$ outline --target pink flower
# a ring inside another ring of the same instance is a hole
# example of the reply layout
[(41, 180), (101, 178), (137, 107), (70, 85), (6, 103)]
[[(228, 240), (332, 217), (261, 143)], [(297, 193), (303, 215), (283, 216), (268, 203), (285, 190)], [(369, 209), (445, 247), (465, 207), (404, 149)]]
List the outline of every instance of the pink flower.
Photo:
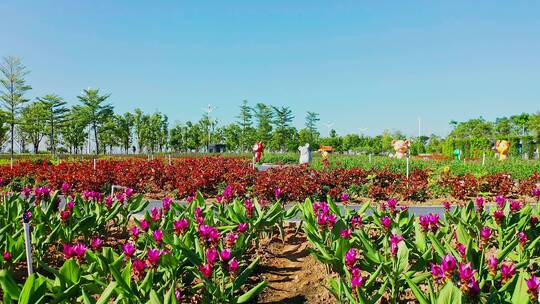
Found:
[(26, 186), (23, 189), (23, 195), (26, 197), (24, 198), (28, 198), (30, 196), (31, 192), (32, 191), (30, 187)]
[(71, 210), (74, 208), (75, 203), (76, 202), (72, 200), (70, 201), (66, 204), (66, 209)]
[(122, 248), (123, 250), (124, 255), (129, 258), (132, 257), (136, 249), (135, 245), (129, 242), (128, 242), (124, 244)]
[(506, 201), (506, 200), (507, 199), (502, 196), (496, 196), (495, 200), (499, 209), (503, 209), (505, 205)]
[(65, 182), (64, 182), (61, 187), (61, 191), (63, 194), (67, 194), (67, 193), (69, 190), (71, 186), (69, 183)]
[(221, 261), (226, 262), (230, 260), (231, 256), (231, 250), (229, 249), (225, 249), (220, 252), (220, 257)]
[(135, 239), (133, 240), (137, 240), (139, 236), (140, 232), (139, 227), (137, 226), (133, 226), (128, 229), (130, 230), (132, 237)]
[(116, 194), (116, 198), (119, 202), (123, 203), (125, 199), (126, 198), (124, 193), (118, 193)]
[(103, 239), (102, 239), (98, 237), (93, 237), (91, 240), (90, 244), (91, 248), (95, 251), (99, 250), (102, 247), (103, 243)]
[(227, 234), (226, 238), (226, 242), (228, 246), (232, 248), (235, 244), (237, 239), (238, 239), (238, 234), (232, 232), (228, 234)]
[(457, 243), (457, 249), (460, 254), (462, 258), (465, 258), (466, 254), (466, 249), (465, 245), (461, 243)]
[(444, 204), (443, 205), (446, 212), (449, 212), (451, 207), (451, 206), (450, 202), (446, 201), (442, 203)]
[(526, 234), (524, 233), (526, 232), (521, 231), (517, 234), (519, 241), (520, 245), (522, 245), (522, 246), (526, 243), (528, 239)]
[(381, 223), (386, 230), (389, 230), (391, 226), (391, 222), (392, 222), (391, 218), (387, 216), (385, 216), (381, 218)]
[(248, 228), (248, 224), (246, 223), (241, 223), (239, 224), (238, 224), (237, 228), (238, 232), (242, 233), (246, 232)]
[(436, 283), (441, 283), (445, 277), (444, 272), (441, 266), (437, 264), (431, 264), (431, 273), (433, 278)]
[(176, 301), (180, 302), (182, 297), (180, 290), (178, 288), (176, 289), (175, 290), (175, 297)]
[(487, 262), (490, 274), (491, 273), (494, 277), (497, 272), (498, 263), (498, 259), (493, 255), (488, 258)]
[(536, 216), (531, 216), (530, 221), (530, 225), (534, 227), (538, 222), (538, 217)]
[(105, 204), (108, 209), (110, 209), (112, 206), (114, 202), (114, 198), (110, 196), (107, 196), (105, 200)]
[(186, 198), (186, 202), (191, 203), (195, 198), (195, 196), (187, 196)]
[(441, 266), (443, 270), (447, 275), (452, 274), (452, 273), (456, 266), (456, 260), (453, 256), (448, 254), (444, 257), (443, 257), (441, 262)]
[(173, 223), (174, 229), (176, 234), (180, 234), (185, 232), (189, 225), (189, 223), (187, 219), (183, 219), (179, 220), (175, 220)]
[(279, 199), (282, 193), (282, 192), (280, 188), (276, 188), (274, 191), (274, 196), (275, 194), (276, 199)]
[(148, 221), (145, 219), (144, 219), (140, 221), (140, 226), (142, 230), (147, 231), (148, 231), (149, 227), (150, 226)]
[(507, 282), (509, 280), (514, 276), (516, 270), (515, 265), (511, 262), (506, 262), (508, 263), (503, 263), (501, 266), (501, 276), (503, 284)]
[(351, 272), (351, 287), (354, 289), (362, 287), (364, 283), (365, 279), (364, 277), (360, 275), (360, 271), (358, 268), (354, 268)]
[(150, 216), (153, 221), (156, 222), (160, 221), (162, 217), (162, 210), (158, 210), (155, 206), (154, 208), (152, 208)]
[(532, 190), (532, 193), (534, 197), (539, 198), (540, 198), (540, 188), (536, 188)]
[(511, 212), (515, 213), (519, 211), (521, 208), (522, 207), (520, 202), (519, 201), (515, 201), (513, 199), (510, 203), (510, 208)]
[(162, 242), (163, 238), (163, 234), (162, 230), (157, 229), (159, 230), (154, 230), (153, 233), (153, 237), (156, 242), (157, 244), (158, 242), (158, 244)]
[(6, 262), (10, 260), (11, 258), (11, 253), (9, 251), (5, 251), (3, 254), (3, 260)]
[(353, 216), (351, 219), (351, 224), (353, 228), (358, 229), (362, 224), (362, 217), (360, 216)]
[(528, 291), (531, 296), (533, 295), (537, 295), (535, 296), (538, 297), (538, 292), (540, 292), (540, 278), (536, 277), (537, 276), (532, 275), (530, 279), (526, 280), (527, 288), (528, 286)]
[(504, 211), (502, 210), (495, 210), (493, 214), (493, 216), (497, 224), (499, 225), (501, 224), (503, 219), (504, 219)]
[(64, 210), (60, 212), (60, 217), (61, 221), (66, 222), (70, 216), (71, 214), (72, 213), (68, 210)]
[(206, 259), (209, 265), (214, 265), (217, 259), (218, 255), (218, 251), (214, 248), (208, 248), (205, 253)]
[(228, 264), (228, 271), (231, 273), (236, 273), (236, 272), (238, 269), (239, 264), (237, 259), (235, 258), (234, 258), (230, 260)]
[(72, 257), (76, 256), (76, 255), (71, 244), (66, 243), (64, 244), (63, 245), (63, 252), (65, 259), (68, 259)]
[(358, 253), (356, 249), (354, 248), (350, 248), (347, 252), (345, 256), (345, 263), (348, 268), (352, 268), (355, 264), (357, 260)]
[(350, 238), (352, 234), (352, 230), (349, 228), (350, 229), (345, 229), (341, 230), (340, 235), (343, 238), (348, 239)]
[(473, 270), (470, 262), (465, 264), (461, 263), (460, 263), (458, 268), (458, 272), (460, 279), (463, 283), (468, 283), (473, 277), (476, 272), (476, 270)]
[(168, 197), (166, 197), (162, 199), (162, 208), (165, 212), (169, 211), (171, 206), (172, 200), (172, 198)]
[(129, 188), (125, 189), (124, 193), (125, 195), (128, 199), (133, 195), (134, 191), (132, 188)]
[(480, 235), (483, 241), (485, 242), (489, 241), (489, 237), (490, 238), (492, 233), (492, 229), (486, 226), (484, 227), (482, 227), (480, 231)]
[(400, 235), (397, 235), (393, 233), (390, 236), (390, 252), (392, 256), (395, 256), (397, 253), (398, 249), (398, 245), (403, 239), (404, 238)]
[(151, 266), (156, 267), (158, 264), (160, 257), (161, 256), (163, 252), (162, 251), (158, 249), (150, 248), (147, 252), (147, 261)]
[(419, 219), (419, 223), (423, 231), (429, 231), (429, 218), (426, 216), (420, 215), (418, 219)]
[(199, 266), (199, 269), (203, 275), (207, 278), (209, 278), (210, 277), (212, 273), (213, 267), (211, 264), (203, 264)]
[(207, 242), (213, 243), (218, 241), (219, 237), (219, 233), (215, 227), (203, 224), (199, 226), (198, 231), (199, 234), (202, 239)]
[(243, 202), (243, 204), (246, 209), (247, 217), (250, 218), (253, 216), (254, 205), (251, 200), (247, 199)]
[(483, 197), (480, 196), (476, 198), (476, 206), (479, 212), (482, 212), (484, 209), (484, 204), (485, 202)]
[(84, 257), (86, 253), (87, 249), (87, 247), (86, 245), (82, 243), (78, 243), (72, 247), (73, 251), (77, 257), (78, 258), (80, 259)]
[(397, 200), (393, 198), (389, 198), (386, 203), (386, 205), (390, 210), (393, 213), (395, 213), (397, 205)]
[(346, 202), (348, 201), (350, 197), (348, 193), (342, 193), (340, 197), (340, 201), (342, 202)]
[(146, 266), (146, 264), (142, 261), (137, 259), (133, 259), (132, 262), (132, 269), (134, 276), (140, 278), (143, 273), (144, 273)]

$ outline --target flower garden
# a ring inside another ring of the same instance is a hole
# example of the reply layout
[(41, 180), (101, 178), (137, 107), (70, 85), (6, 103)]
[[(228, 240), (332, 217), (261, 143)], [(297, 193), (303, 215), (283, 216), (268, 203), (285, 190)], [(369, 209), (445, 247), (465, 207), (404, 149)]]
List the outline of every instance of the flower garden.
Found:
[[(366, 169), (332, 164), (328, 167), (290, 166), (258, 172), (245, 159), (225, 157), (178, 158), (172, 161), (125, 159), (89, 161), (52, 163), (46, 162), (22, 162), (0, 167), (2, 194), (0, 205), (0, 273), (1, 299), (6, 303), (255, 303), (273, 286), (265, 278), (263, 243), (286, 242), (293, 234), (307, 243), (307, 251), (325, 273), (324, 279), (314, 283), (329, 290), (332, 298), (319, 303), (536, 303), (540, 289), (540, 194), (538, 173), (513, 178), (512, 174), (500, 172), (477, 176), (427, 168), (414, 168), (408, 177), (388, 167)], [(414, 214), (404, 203), (428, 201), (432, 199), (444, 200), (440, 213)], [(32, 265), (27, 263), (24, 222), (28, 222)], [(149, 208), (149, 198), (161, 200), (159, 207)], [(112, 185), (124, 187), (111, 193)], [(293, 222), (296, 230), (285, 229)]]

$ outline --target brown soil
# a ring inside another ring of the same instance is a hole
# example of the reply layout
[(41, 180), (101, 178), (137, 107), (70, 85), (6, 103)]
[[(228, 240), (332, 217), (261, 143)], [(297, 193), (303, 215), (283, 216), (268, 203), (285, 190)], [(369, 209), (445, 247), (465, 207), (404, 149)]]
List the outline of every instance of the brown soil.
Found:
[(282, 242), (278, 235), (274, 235), (270, 240), (261, 241), (260, 247), (258, 251), (261, 256), (261, 260), (258, 271), (260, 278), (267, 281), (268, 285), (264, 292), (261, 294), (256, 302), (269, 304), (274, 303), (335, 303), (335, 299), (324, 286), (329, 275), (326, 272), (323, 265), (315, 260), (309, 253), (308, 248), (308, 242), (301, 231), (295, 236), (295, 228), (291, 225), (286, 231), (285, 243)]

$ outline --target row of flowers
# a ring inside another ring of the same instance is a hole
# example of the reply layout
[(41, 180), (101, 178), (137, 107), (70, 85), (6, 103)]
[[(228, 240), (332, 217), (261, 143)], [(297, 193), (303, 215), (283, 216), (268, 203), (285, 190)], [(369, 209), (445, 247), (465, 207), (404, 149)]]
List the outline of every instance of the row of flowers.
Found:
[(417, 216), (409, 214), (407, 207), (400, 207), (395, 199), (384, 201), (377, 209), (365, 204), (358, 212), (347, 208), (343, 211), (329, 198), (324, 202), (313, 203), (309, 200), (300, 206), (304, 223), (303, 227), (308, 239), (313, 246), (313, 255), (320, 261), (328, 266), (328, 272), (337, 274), (337, 278), (329, 280), (329, 288), (339, 301), (354, 303), (373, 303), (384, 298), (383, 302), (398, 303), (411, 301), (425, 303), (536, 303), (540, 289), (540, 226), (539, 222), (540, 206), (525, 204), (499, 196), (493, 200), (495, 207), (488, 210), (486, 198), (480, 197), (462, 206), (453, 206), (446, 202), (444, 217), (434, 213)]
[(39, 185), (48, 184), (58, 190), (64, 182), (70, 183), (73, 191), (91, 190), (101, 192), (109, 191), (112, 185), (119, 185), (132, 188), (138, 192), (159, 195), (164, 192), (173, 193), (179, 198), (184, 198), (198, 191), (208, 196), (217, 196), (228, 184), (236, 196), (244, 197), (251, 196), (269, 200), (274, 198), (274, 189), (281, 188), (283, 200), (302, 201), (309, 197), (323, 198), (329, 195), (336, 199), (343, 192), (379, 200), (397, 197), (408, 200), (423, 201), (432, 198), (450, 195), (459, 199), (466, 199), (484, 193), (507, 196), (530, 196), (540, 181), (540, 174), (534, 174), (525, 179), (517, 181), (507, 174), (501, 173), (477, 177), (471, 175), (455, 176), (450, 171), (436, 175), (428, 170), (413, 170), (408, 178), (402, 173), (398, 173), (387, 170), (366, 170), (359, 168), (343, 168), (335, 167), (318, 170), (305, 166), (284, 167), (261, 172), (253, 169), (250, 162), (239, 158), (218, 157), (179, 158), (170, 164), (158, 159), (149, 161), (137, 159), (111, 160), (98, 160), (95, 165), (89, 161), (65, 162), (55, 165), (44, 162), (38, 163), (20, 162), (12, 166), (0, 166), (0, 185), (9, 185), (20, 190), (27, 184)]
[[(63, 182), (57, 192), (46, 186), (31, 189), (26, 187), (19, 193), (4, 189), (0, 206), (0, 245), (4, 252), (0, 260), (0, 283), (4, 302), (17, 301), (21, 303), (71, 303), (75, 302), (94, 303), (147, 303), (246, 303), (265, 288), (266, 282), (252, 282), (250, 278), (260, 259), (251, 253), (261, 234), (269, 232), (277, 224), (294, 215), (296, 209), (284, 211), (279, 201), (262, 207), (256, 200), (235, 201), (228, 204), (206, 204), (201, 194), (195, 195), (187, 205), (176, 203), (169, 197), (164, 198), (161, 206), (144, 212), (144, 217), (134, 215), (147, 207), (148, 202), (129, 188), (110, 197), (91, 190), (76, 195), (69, 183)], [(24, 236), (20, 222), (22, 213), (30, 220), (35, 273), (24, 279), (17, 270), (25, 266)], [(65, 194), (65, 202), (59, 198)]]

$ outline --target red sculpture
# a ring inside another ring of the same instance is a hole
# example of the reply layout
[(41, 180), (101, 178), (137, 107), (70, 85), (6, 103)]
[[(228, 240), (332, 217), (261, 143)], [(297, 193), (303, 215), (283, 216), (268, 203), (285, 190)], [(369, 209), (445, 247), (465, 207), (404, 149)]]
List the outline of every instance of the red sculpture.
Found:
[(254, 145), (252, 149), (255, 155), (254, 154), (254, 158), (255, 162), (260, 162), (264, 149), (265, 148), (263, 143), (261, 142), (263, 141), (257, 141)]

